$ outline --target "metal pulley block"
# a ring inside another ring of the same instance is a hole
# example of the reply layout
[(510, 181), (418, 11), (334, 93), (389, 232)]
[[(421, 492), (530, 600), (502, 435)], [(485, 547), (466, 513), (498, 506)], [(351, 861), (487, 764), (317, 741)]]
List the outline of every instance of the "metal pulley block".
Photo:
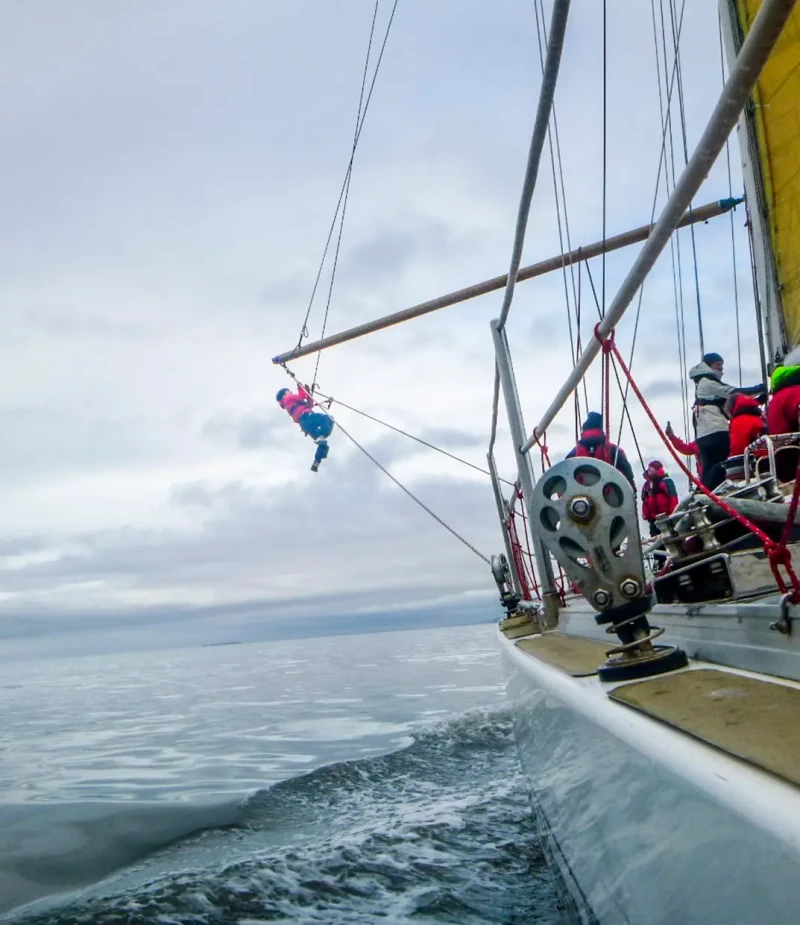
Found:
[(535, 488), (532, 507), (533, 529), (576, 586), (597, 612), (596, 623), (609, 625), (605, 632), (617, 635), (620, 644), (607, 651), (608, 660), (598, 668), (598, 676), (604, 681), (620, 681), (643, 677), (685, 667), (687, 655), (678, 647), (654, 644), (653, 640), (663, 634), (663, 629), (650, 624), (647, 615), (653, 606), (653, 596), (647, 593), (635, 497), (630, 485), (614, 466), (595, 459), (578, 458), (562, 461), (546, 472)]
[(511, 574), (507, 558), (504, 554), (491, 556), (491, 565), (492, 573), (500, 593), (500, 601), (509, 613), (515, 610), (520, 601), (519, 596), (514, 592)]
[(597, 611), (612, 609), (643, 596), (646, 586), (635, 498), (631, 486), (616, 468), (605, 462), (589, 458), (575, 458), (556, 463), (537, 483), (533, 497), (533, 529), (579, 590)]

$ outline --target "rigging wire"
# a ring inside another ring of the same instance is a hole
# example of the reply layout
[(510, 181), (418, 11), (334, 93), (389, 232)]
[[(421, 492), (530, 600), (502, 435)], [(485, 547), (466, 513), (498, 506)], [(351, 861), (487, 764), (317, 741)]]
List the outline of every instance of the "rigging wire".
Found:
[[(491, 472), (471, 462), (387, 422), (331, 396), (327, 396), (317, 389), (317, 396), (324, 400), (317, 405), (325, 405), (327, 409), (333, 404), (337, 404), (344, 408), (372, 421), (441, 454), (450, 458), (485, 475), (491, 476)], [(515, 483), (498, 476), (498, 480), (514, 488)], [(284, 369), (295, 382), (299, 382), (296, 376), (284, 365)], [(492, 425), (496, 428), (496, 414)]]
[[(361, 95), (359, 101), (359, 112), (357, 117), (352, 150), (345, 183), (345, 190), (342, 203), (341, 218), (332, 268), (320, 339), (324, 338), (326, 331), (341, 244), (352, 176), (352, 169), (359, 138), (363, 124), (363, 117), (369, 104), (383, 57), (399, 0), (394, 1), (373, 75), (363, 114), (361, 110), (361, 106), (368, 68), (376, 19), (380, 0), (376, 0), (369, 43), (362, 82)], [(314, 374), (311, 385), (313, 395), (322, 354), (318, 352), (316, 358)]]
[[(666, 192), (669, 196), (669, 167), (666, 157), (667, 132), (670, 131), (670, 144), (672, 155), (673, 186), (675, 173), (674, 160), (674, 147), (672, 143), (670, 112), (672, 97), (675, 86), (678, 61), (673, 62), (672, 75), (667, 83), (666, 44), (663, 40), (664, 54), (664, 79), (667, 92), (667, 105), (665, 118), (664, 99), (661, 87), (661, 75), (654, 1), (651, 0), (651, 8), (656, 58), (657, 80), (662, 129), (661, 148), (651, 211), (651, 223), (655, 214), (660, 184), (662, 167), (664, 171)], [(686, 379), (687, 366), (685, 352), (685, 324), (683, 314), (682, 281), (679, 288), (676, 282), (675, 261), (675, 242), (671, 238), (670, 243), (672, 255), (673, 277), (673, 289), (676, 296), (676, 323), (678, 330), (678, 342), (682, 407), (685, 428), (688, 433), (688, 395)], [(644, 291), (644, 284), (639, 292), (629, 363), (632, 368), (637, 343)], [(680, 41), (686, 4), (683, 0), (677, 32), (677, 40)], [(630, 384), (626, 382), (623, 402), (627, 402)], [(678, 277), (682, 278), (680, 271), (680, 246), (678, 238)], [(621, 441), (624, 419), (620, 419), (619, 440)], [(680, 289), (680, 304), (677, 299), (678, 289)], [(678, 303), (680, 307), (680, 323), (678, 319)], [(632, 435), (636, 438), (631, 425)]]
[[(603, 0), (602, 19), (602, 239), (605, 246), (606, 238), (607, 200), (607, 90), (608, 80), (607, 67), (608, 49), (607, 26), (607, 0)], [(605, 424), (605, 433), (610, 434), (611, 424), (610, 391), (607, 387), (610, 357), (604, 352), (601, 361), (601, 380), (606, 382), (606, 388), (602, 389), (601, 411)], [(605, 313), (606, 303), (606, 255), (604, 247), (602, 258), (602, 296), (600, 306), (601, 319)]]
[[(360, 90), (356, 121), (350, 158), (346, 174), (343, 194), (340, 198), (341, 206), (341, 214), (337, 239), (330, 278), (321, 336), (325, 334), (340, 250), (353, 172), (353, 165), (359, 137), (366, 84), (380, 0), (375, 1)], [(321, 354), (317, 353), (314, 373), (311, 384), (312, 396), (315, 389)], [(334, 216), (334, 225), (337, 220)]]
[[(607, 0), (603, 0), (602, 28), (603, 42), (602, 106), (602, 238), (604, 245), (606, 238), (607, 198), (607, 71), (608, 52), (607, 31)], [(602, 314), (605, 315), (606, 301), (606, 255), (604, 249), (602, 257)]]
[[(578, 295), (576, 305), (576, 323), (577, 333), (576, 358), (582, 352), (581, 335), (582, 282), (582, 265), (583, 261), (578, 261)], [(579, 403), (577, 399), (578, 390), (576, 388), (575, 415), (575, 441), (579, 440), (581, 423)], [(589, 406), (587, 384), (584, 376), (583, 384), (585, 404), (587, 411)]]
[[(676, 32), (676, 17), (675, 0), (669, 0), (670, 23), (673, 43), (673, 51), (674, 59), (677, 70), (678, 102), (684, 161), (684, 166), (688, 165), (689, 158), (682, 73), (679, 38)], [(705, 353), (704, 344), (703, 319), (700, 291), (695, 229), (693, 224), (690, 224), (690, 236), (692, 251), (700, 349), (701, 356)], [(689, 212), (691, 215), (692, 207), (690, 202)]]
[(308, 322), (332, 238), (343, 201), (348, 193), (354, 158), (360, 132), (364, 93), (376, 21), (380, 0), (376, 0), (372, 20), (359, 97), (354, 141), (344, 180), (340, 192), (333, 218), (328, 233), (320, 264), (318, 269), (297, 346), (301, 346), (303, 338), (308, 336)]
[[(686, 339), (685, 305), (684, 300), (681, 243), (681, 236), (678, 231), (674, 236), (675, 260), (677, 267), (673, 263), (673, 279), (677, 276), (677, 287), (679, 303), (680, 322), (684, 347), (684, 365), (687, 365), (685, 359)], [(672, 83), (667, 99), (666, 106), (662, 111), (662, 118), (669, 132), (670, 156), (670, 163), (672, 174), (672, 187), (674, 188), (677, 176), (675, 161), (674, 133), (672, 115)], [(664, 16), (663, 0), (660, 1), (661, 42), (664, 66), (664, 78), (666, 87), (667, 60), (666, 27)], [(673, 80), (677, 73), (678, 59), (673, 58)], [(667, 179), (667, 193), (669, 196), (669, 173)], [(651, 7), (655, 18), (653, 0), (651, 0)], [(688, 387), (686, 402), (688, 408)], [(686, 418), (688, 428), (688, 409)]]
[(337, 421), (337, 426), (346, 437), (392, 481), (407, 495), (443, 527), (464, 545), (487, 564), (491, 565), (491, 560), (450, 526), (419, 498), (404, 485), (363, 446)]
[[(623, 389), (618, 370), (615, 365), (611, 364), (611, 368), (614, 370), (619, 393), (622, 399), (623, 406), (617, 446), (621, 443), (622, 428), (626, 417), (642, 468), (644, 468), (644, 464), (643, 457), (628, 406), (628, 393), (627, 389)], [(585, 261), (587, 273), (592, 292), (599, 314), (600, 310), (600, 303), (597, 292), (591, 272), (589, 261)]]
[[(549, 135), (549, 127), (570, 5), (570, 0), (554, 0), (546, 58), (529, 150), (524, 182), (520, 197), (509, 271), (498, 323), (498, 331), (503, 330), (510, 311), (520, 264), (531, 203), (536, 183), (544, 139)], [(492, 435), (490, 449), (494, 442), (499, 399), (498, 369), (495, 362), (495, 384), (492, 409)]]
[(510, 311), (520, 266), (532, 199), (537, 180), (542, 148), (548, 129), (563, 49), (566, 28), (571, 0), (554, 0), (550, 34), (545, 65), (531, 139), (523, 184), (518, 209), (509, 270), (498, 322), (498, 331), (504, 328)]
[[(735, 233), (734, 210), (730, 210), (730, 223), (731, 245), (735, 317), (739, 385), (742, 386), (742, 357), (739, 294), (738, 289), (736, 243)], [(718, 23), (721, 79), (724, 87), (726, 73), (725, 66), (721, 14), (718, 10)], [(732, 198), (732, 174), (730, 148), (729, 140), (726, 140), (725, 150), (729, 196)]]
[[(683, 425), (685, 433), (689, 434), (689, 394), (685, 302), (684, 303), (682, 260), (680, 233), (676, 233), (670, 241), (670, 246), (678, 351)], [(668, 197), (670, 193), (670, 165), (672, 173), (672, 188), (674, 188), (676, 176), (672, 113), (672, 99), (680, 62), (677, 57), (673, 57), (672, 74), (668, 85), (667, 81), (668, 61), (666, 39), (666, 30), (663, 12), (663, 0), (660, 0), (661, 48), (663, 55), (663, 68), (665, 95), (661, 90), (661, 80), (659, 62), (659, 47), (654, 0), (650, 0), (653, 25), (660, 113), (663, 131), (669, 132), (670, 158), (665, 170), (665, 189)], [(677, 45), (680, 46), (685, 9), (685, 0), (681, 8), (680, 20), (677, 31)]]
[[(664, 78), (667, 102), (665, 115), (664, 98), (661, 87), (661, 73), (654, 1), (650, 0), (654, 34), (654, 41), (662, 130), (662, 140), (651, 212), (651, 223), (655, 214), (663, 166), (666, 192), (669, 196), (669, 165), (666, 159), (667, 132), (669, 131), (673, 184), (675, 175), (674, 146), (672, 139), (671, 106), (680, 59), (674, 59), (671, 77), (667, 80), (667, 60), (662, 1), (662, 42), (664, 57)], [(680, 243), (677, 235), (678, 272), (679, 286), (676, 282), (675, 258), (676, 242), (671, 238), (670, 245), (672, 255), (673, 291), (676, 297), (676, 324), (677, 329), (682, 405), (684, 428), (688, 433), (688, 395), (686, 378), (687, 372), (685, 342), (685, 325), (683, 309), (682, 274), (680, 270)], [(639, 330), (644, 291), (644, 283), (639, 292), (629, 362), (629, 367), (633, 365)], [(685, 0), (683, 0), (676, 36), (679, 44), (682, 30), (685, 8)], [(627, 407), (630, 383), (626, 382), (622, 403)], [(621, 416), (618, 441), (621, 442), (625, 417)], [(636, 437), (629, 414), (628, 422), (635, 442)], [(678, 318), (678, 305), (680, 305), (680, 322)], [(678, 292), (681, 300), (677, 301)]]
[[(565, 252), (564, 243), (566, 239), (566, 251), (571, 253), (572, 247), (562, 161), (556, 104), (554, 100), (551, 117), (552, 126), (548, 125), (547, 135), (553, 184), (559, 242), (561, 253)], [(562, 262), (562, 272), (565, 296), (569, 337), (573, 364), (578, 361), (580, 337), (578, 295), (576, 284), (574, 263), (570, 261), (569, 268), (573, 304), (575, 311), (578, 335), (576, 340), (573, 328), (566, 265)], [(541, 70), (544, 75), (545, 49), (548, 39), (543, 0), (539, 0), (534, 5), (536, 21), (538, 46)], [(580, 419), (580, 395), (576, 389), (575, 397), (576, 415)], [(587, 413), (589, 407), (587, 386), (584, 380), (583, 385), (585, 406)]]
[[(492, 475), (489, 471), (471, 462), (385, 421), (335, 398), (325, 395), (318, 390), (317, 395), (324, 400), (325, 405), (337, 404), (346, 409), (359, 415), (441, 454), (449, 458), (488, 476)], [(513, 482), (500, 478), (501, 482), (513, 486)]]
[[(318, 390), (316, 394), (324, 400), (317, 405), (324, 405), (329, 409), (332, 404), (337, 404), (344, 408), (362, 416), (395, 432), (438, 452), (483, 474), (491, 476), (490, 472), (456, 455), (380, 419), (331, 396), (328, 396)], [(284, 365), (283, 369), (296, 383), (301, 384), (295, 374)], [(493, 418), (493, 430), (491, 440), (493, 445), (496, 428), (497, 418), (496, 412)], [(499, 478), (500, 481), (512, 486), (516, 484), (505, 479)], [(496, 388), (499, 388), (499, 376), (496, 383)]]
[[(307, 309), (297, 346), (301, 346), (303, 339), (309, 335), (308, 322), (327, 256), (336, 226), (343, 200), (349, 188), (349, 182), (352, 172), (355, 153), (364, 125), (391, 27), (399, 0), (395, 0), (366, 99), (362, 108), (361, 103), (365, 81), (363, 79), (359, 103), (360, 119), (357, 123), (353, 146), (329, 230)], [(370, 35), (370, 41), (365, 64), (365, 78), (374, 34), (376, 16), (380, 0), (376, 0), (375, 8)]]

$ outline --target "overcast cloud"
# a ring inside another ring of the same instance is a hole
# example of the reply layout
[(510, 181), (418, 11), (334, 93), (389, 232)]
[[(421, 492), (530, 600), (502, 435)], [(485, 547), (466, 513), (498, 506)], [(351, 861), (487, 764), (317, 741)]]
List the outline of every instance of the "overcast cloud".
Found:
[[(33, 0), (5, 6), (0, 42), (0, 551), (0, 638), (107, 638), (109, 647), (255, 637), (286, 621), (356, 618), (421, 609), (433, 618), (496, 608), (489, 570), (395, 487), (339, 433), (318, 476), (308, 471), (314, 448), (275, 404), (274, 393), (288, 381), (269, 359), (296, 342), (349, 153), (372, 0), (173, 0), (169, 3)], [(505, 271), (540, 79), (533, 4), (522, 0), (400, 0), (358, 152), (328, 331), (337, 330)], [(319, 379), (323, 391), (482, 464), (488, 437), (493, 359), (488, 323), (500, 310), (498, 293), (322, 354)], [(649, 3), (609, 2), (608, 233), (617, 233), (649, 219), (661, 136)], [(572, 245), (594, 242), (602, 233), (602, 54), (599, 4), (577, 0), (572, 6), (557, 102)], [(501, 549), (489, 485), (481, 475), (339, 408), (342, 423), (380, 460), (483, 552)], [(556, 274), (519, 285), (509, 331), (527, 422), (533, 426), (570, 367), (562, 278)], [(635, 368), (660, 417), (682, 428), (672, 266), (667, 253), (646, 285)], [(730, 226), (723, 217), (695, 229), (707, 348), (723, 353), (736, 380)], [(687, 3), (682, 45), (688, 143), (692, 148), (720, 90), (716, 2)], [(560, 251), (548, 157), (544, 158), (525, 251), (526, 264)], [(758, 376), (743, 213), (735, 213), (746, 379)], [(699, 354), (689, 232), (681, 240), (690, 360)], [(610, 299), (635, 257), (635, 248), (608, 257), (605, 288)], [(699, 204), (729, 195), (724, 157), (697, 198)], [(573, 444), (570, 410), (548, 436), (554, 459)], [(657, 437), (633, 409), (643, 456), (663, 456)], [(584, 342), (597, 318), (583, 273)], [(514, 477), (506, 428), (501, 429), (498, 454), (504, 475)], [(322, 301), (311, 315), (312, 337), (321, 330)], [(596, 371), (589, 381), (590, 404), (600, 405)], [(391, 3), (382, 0), (377, 32), (382, 36)], [(314, 360), (294, 364), (300, 378), (311, 378)], [(630, 345), (633, 311), (617, 337)], [(732, 147), (735, 190), (741, 189), (736, 145)]]

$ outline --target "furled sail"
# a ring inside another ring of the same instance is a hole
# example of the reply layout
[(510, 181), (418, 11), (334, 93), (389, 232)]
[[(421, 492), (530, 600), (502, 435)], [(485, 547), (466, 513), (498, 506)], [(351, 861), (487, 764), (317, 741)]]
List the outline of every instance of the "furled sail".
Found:
[[(746, 119), (746, 138), (742, 137), (745, 168), (745, 181), (755, 237), (761, 235), (764, 240), (753, 245), (763, 253), (756, 254), (762, 315), (769, 357), (773, 361), (787, 349), (800, 343), (800, 3), (795, 9), (759, 79)], [(762, 0), (726, 0), (722, 5), (729, 13), (734, 50), (738, 50), (762, 4)]]

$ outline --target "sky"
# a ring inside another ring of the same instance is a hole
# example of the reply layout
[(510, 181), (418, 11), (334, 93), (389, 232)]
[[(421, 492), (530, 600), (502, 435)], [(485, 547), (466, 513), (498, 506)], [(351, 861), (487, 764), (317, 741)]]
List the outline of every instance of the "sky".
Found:
[[(131, 2), (33, 0), (6, 8), (0, 48), (0, 630), (3, 654), (145, 648), (386, 625), (414, 613), (424, 622), (496, 616), (496, 594), (488, 568), (397, 488), (339, 430), (319, 474), (309, 472), (314, 447), (275, 403), (275, 392), (292, 383), (270, 360), (297, 342), (350, 151), (374, 0), (184, 0)], [(541, 73), (533, 1), (400, 0), (358, 147), (327, 330), (333, 332), (507, 271)], [(662, 133), (650, 4), (621, 0), (608, 4), (606, 184), (603, 180), (602, 6), (577, 0), (572, 5), (556, 102), (570, 240), (575, 247), (602, 238), (604, 189), (608, 235), (646, 223), (653, 205)], [(322, 353), (317, 380), (324, 392), (483, 466), (491, 412), (493, 357), (489, 321), (499, 313), (501, 292)], [(405, 485), (486, 555), (503, 549), (488, 478), (335, 405), (343, 426)], [(518, 286), (508, 328), (526, 423), (532, 428), (572, 366), (563, 277), (555, 273)], [(633, 371), (660, 419), (684, 430), (672, 259), (667, 251), (645, 286)], [(726, 356), (729, 379), (738, 382), (731, 225), (725, 216), (696, 227), (695, 250), (706, 347)], [(687, 144), (691, 152), (721, 90), (716, 3), (687, 3), (680, 42)], [(530, 263), (561, 252), (549, 154), (545, 149), (522, 261)], [(733, 215), (745, 385), (759, 378), (745, 221), (741, 208)], [(699, 360), (695, 267), (689, 231), (679, 234), (689, 362)], [(632, 247), (605, 260), (605, 290), (608, 304), (637, 254)], [(568, 407), (547, 434), (554, 461), (574, 444), (573, 413)], [(645, 463), (665, 452), (632, 397), (630, 407)], [(729, 195), (724, 153), (695, 201), (698, 205)], [(514, 479), (510, 439), (502, 414), (497, 456), (502, 475)], [(581, 271), (582, 337), (589, 338), (598, 314)], [(312, 339), (321, 333), (328, 269), (308, 321)], [(673, 107), (676, 171), (684, 163), (677, 96)], [(618, 331), (618, 342), (630, 350), (635, 304)], [(736, 139), (731, 145), (732, 190), (742, 190)], [(375, 33), (382, 40), (391, 2), (380, 0)], [(290, 364), (301, 381), (312, 379), (315, 359)], [(589, 407), (600, 406), (597, 370), (587, 380)], [(626, 428), (621, 441), (639, 469), (634, 440)], [(602, 291), (603, 261), (593, 260), (591, 277)]]

